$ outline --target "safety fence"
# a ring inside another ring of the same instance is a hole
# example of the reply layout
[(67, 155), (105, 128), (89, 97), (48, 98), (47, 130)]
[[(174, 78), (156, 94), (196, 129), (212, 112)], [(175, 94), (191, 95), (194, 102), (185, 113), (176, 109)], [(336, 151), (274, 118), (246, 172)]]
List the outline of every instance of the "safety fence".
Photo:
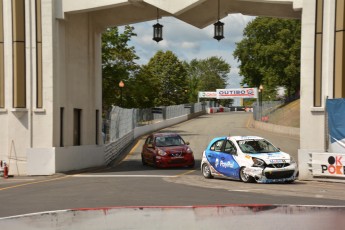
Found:
[(127, 109), (116, 106), (113, 107), (111, 111), (103, 122), (103, 135), (105, 146), (105, 162), (108, 164), (117, 158), (120, 153), (127, 147), (138, 137), (143, 134), (163, 128), (189, 119), (193, 117), (201, 115), (205, 113), (207, 108), (212, 107), (212, 102), (207, 101), (193, 104), (186, 104), (160, 107), (145, 109)]
[(299, 128), (300, 124), (300, 104), (298, 99), (287, 104), (281, 101), (265, 101), (261, 103), (261, 106), (254, 106), (254, 120), (260, 121), (262, 122), (281, 125), (285, 126), (289, 126)]
[(254, 120), (267, 122), (268, 120), (267, 118), (274, 112), (278, 110), (284, 103), (283, 101), (264, 101), (260, 102), (257, 102), (253, 104), (253, 116)]

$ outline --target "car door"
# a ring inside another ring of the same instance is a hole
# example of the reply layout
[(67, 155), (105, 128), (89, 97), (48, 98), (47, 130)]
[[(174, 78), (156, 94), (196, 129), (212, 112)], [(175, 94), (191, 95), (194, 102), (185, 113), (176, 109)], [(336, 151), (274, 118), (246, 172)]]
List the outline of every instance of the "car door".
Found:
[(144, 145), (143, 148), (143, 156), (145, 159), (145, 161), (150, 163), (153, 164), (154, 147), (154, 138), (153, 136), (149, 136), (146, 140)]
[(222, 146), (225, 140), (224, 139), (220, 139), (220, 140), (215, 141), (211, 146), (206, 152), (206, 156), (207, 160), (213, 168), (217, 169), (219, 162), (219, 157), (220, 159), (219, 153), (221, 153)]
[(218, 172), (227, 177), (232, 177), (230, 178), (238, 179), (239, 177), (239, 173), (240, 167), (235, 158), (237, 154), (236, 148), (234, 144), (233, 144), (231, 140), (225, 140), (223, 144), (221, 151), (217, 154), (219, 158), (214, 161), (218, 161), (216, 169)]

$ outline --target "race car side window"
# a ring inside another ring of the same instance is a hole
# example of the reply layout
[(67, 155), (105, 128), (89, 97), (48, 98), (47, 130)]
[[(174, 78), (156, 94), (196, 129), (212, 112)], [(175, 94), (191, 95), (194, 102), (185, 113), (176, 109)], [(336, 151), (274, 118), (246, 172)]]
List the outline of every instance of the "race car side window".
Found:
[(213, 144), (210, 148), (210, 150), (220, 152), (223, 144), (224, 140), (219, 140), (214, 143)]
[(227, 140), (225, 144), (225, 147), (224, 152), (232, 154), (236, 154), (237, 153), (235, 145), (231, 142), (233, 141)]
[(146, 143), (147, 144), (153, 144), (153, 140), (152, 136), (151, 136), (147, 138)]

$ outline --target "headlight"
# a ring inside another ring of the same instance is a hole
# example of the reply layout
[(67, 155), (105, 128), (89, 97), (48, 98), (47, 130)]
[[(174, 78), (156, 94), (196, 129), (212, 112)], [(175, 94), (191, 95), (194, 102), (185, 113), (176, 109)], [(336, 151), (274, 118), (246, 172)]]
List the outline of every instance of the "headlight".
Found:
[(159, 154), (157, 155), (164, 156), (168, 154), (164, 151), (160, 149), (159, 149), (157, 153)]
[(293, 159), (294, 158), (290, 156), (290, 164), (296, 164), (297, 162)]
[(253, 166), (256, 167), (260, 167), (265, 165), (265, 162), (262, 160), (261, 159), (252, 157), (253, 163), (254, 163)]
[(194, 152), (192, 150), (189, 146), (186, 150), (186, 153), (191, 154)]

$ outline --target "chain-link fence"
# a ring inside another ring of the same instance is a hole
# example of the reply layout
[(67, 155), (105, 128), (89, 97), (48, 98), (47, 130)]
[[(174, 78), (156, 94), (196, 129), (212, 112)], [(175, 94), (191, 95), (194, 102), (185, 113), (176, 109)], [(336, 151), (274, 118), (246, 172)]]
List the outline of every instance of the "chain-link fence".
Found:
[(142, 126), (181, 116), (200, 112), (201, 111), (205, 111), (206, 107), (210, 106), (210, 102), (201, 102), (203, 103), (187, 104), (159, 107), (144, 109), (126, 109), (116, 106), (113, 107), (107, 118), (103, 120), (103, 128), (104, 142), (107, 143), (115, 141), (120, 138), (124, 136), (130, 132), (136, 127)]
[(253, 103), (253, 116), (254, 120), (275, 124), (286, 126), (299, 127), (299, 115), (300, 111), (299, 106), (299, 101), (295, 100), (287, 104), (283, 101), (264, 101), (260, 103)]
[(205, 112), (207, 107), (210, 107), (210, 102), (201, 102), (201, 103), (177, 105), (143, 109), (126, 109), (114, 106), (111, 111), (103, 121), (103, 129), (102, 129), (104, 140), (106, 147), (105, 160), (108, 164), (115, 159), (122, 151), (125, 148), (134, 141), (134, 130), (138, 127), (145, 126), (188, 115), (191, 115)]
[(281, 107), (284, 103), (283, 101), (264, 101), (260, 102), (257, 102), (253, 103), (253, 114), (254, 120), (261, 121), (266, 121), (267, 116), (268, 116)]

